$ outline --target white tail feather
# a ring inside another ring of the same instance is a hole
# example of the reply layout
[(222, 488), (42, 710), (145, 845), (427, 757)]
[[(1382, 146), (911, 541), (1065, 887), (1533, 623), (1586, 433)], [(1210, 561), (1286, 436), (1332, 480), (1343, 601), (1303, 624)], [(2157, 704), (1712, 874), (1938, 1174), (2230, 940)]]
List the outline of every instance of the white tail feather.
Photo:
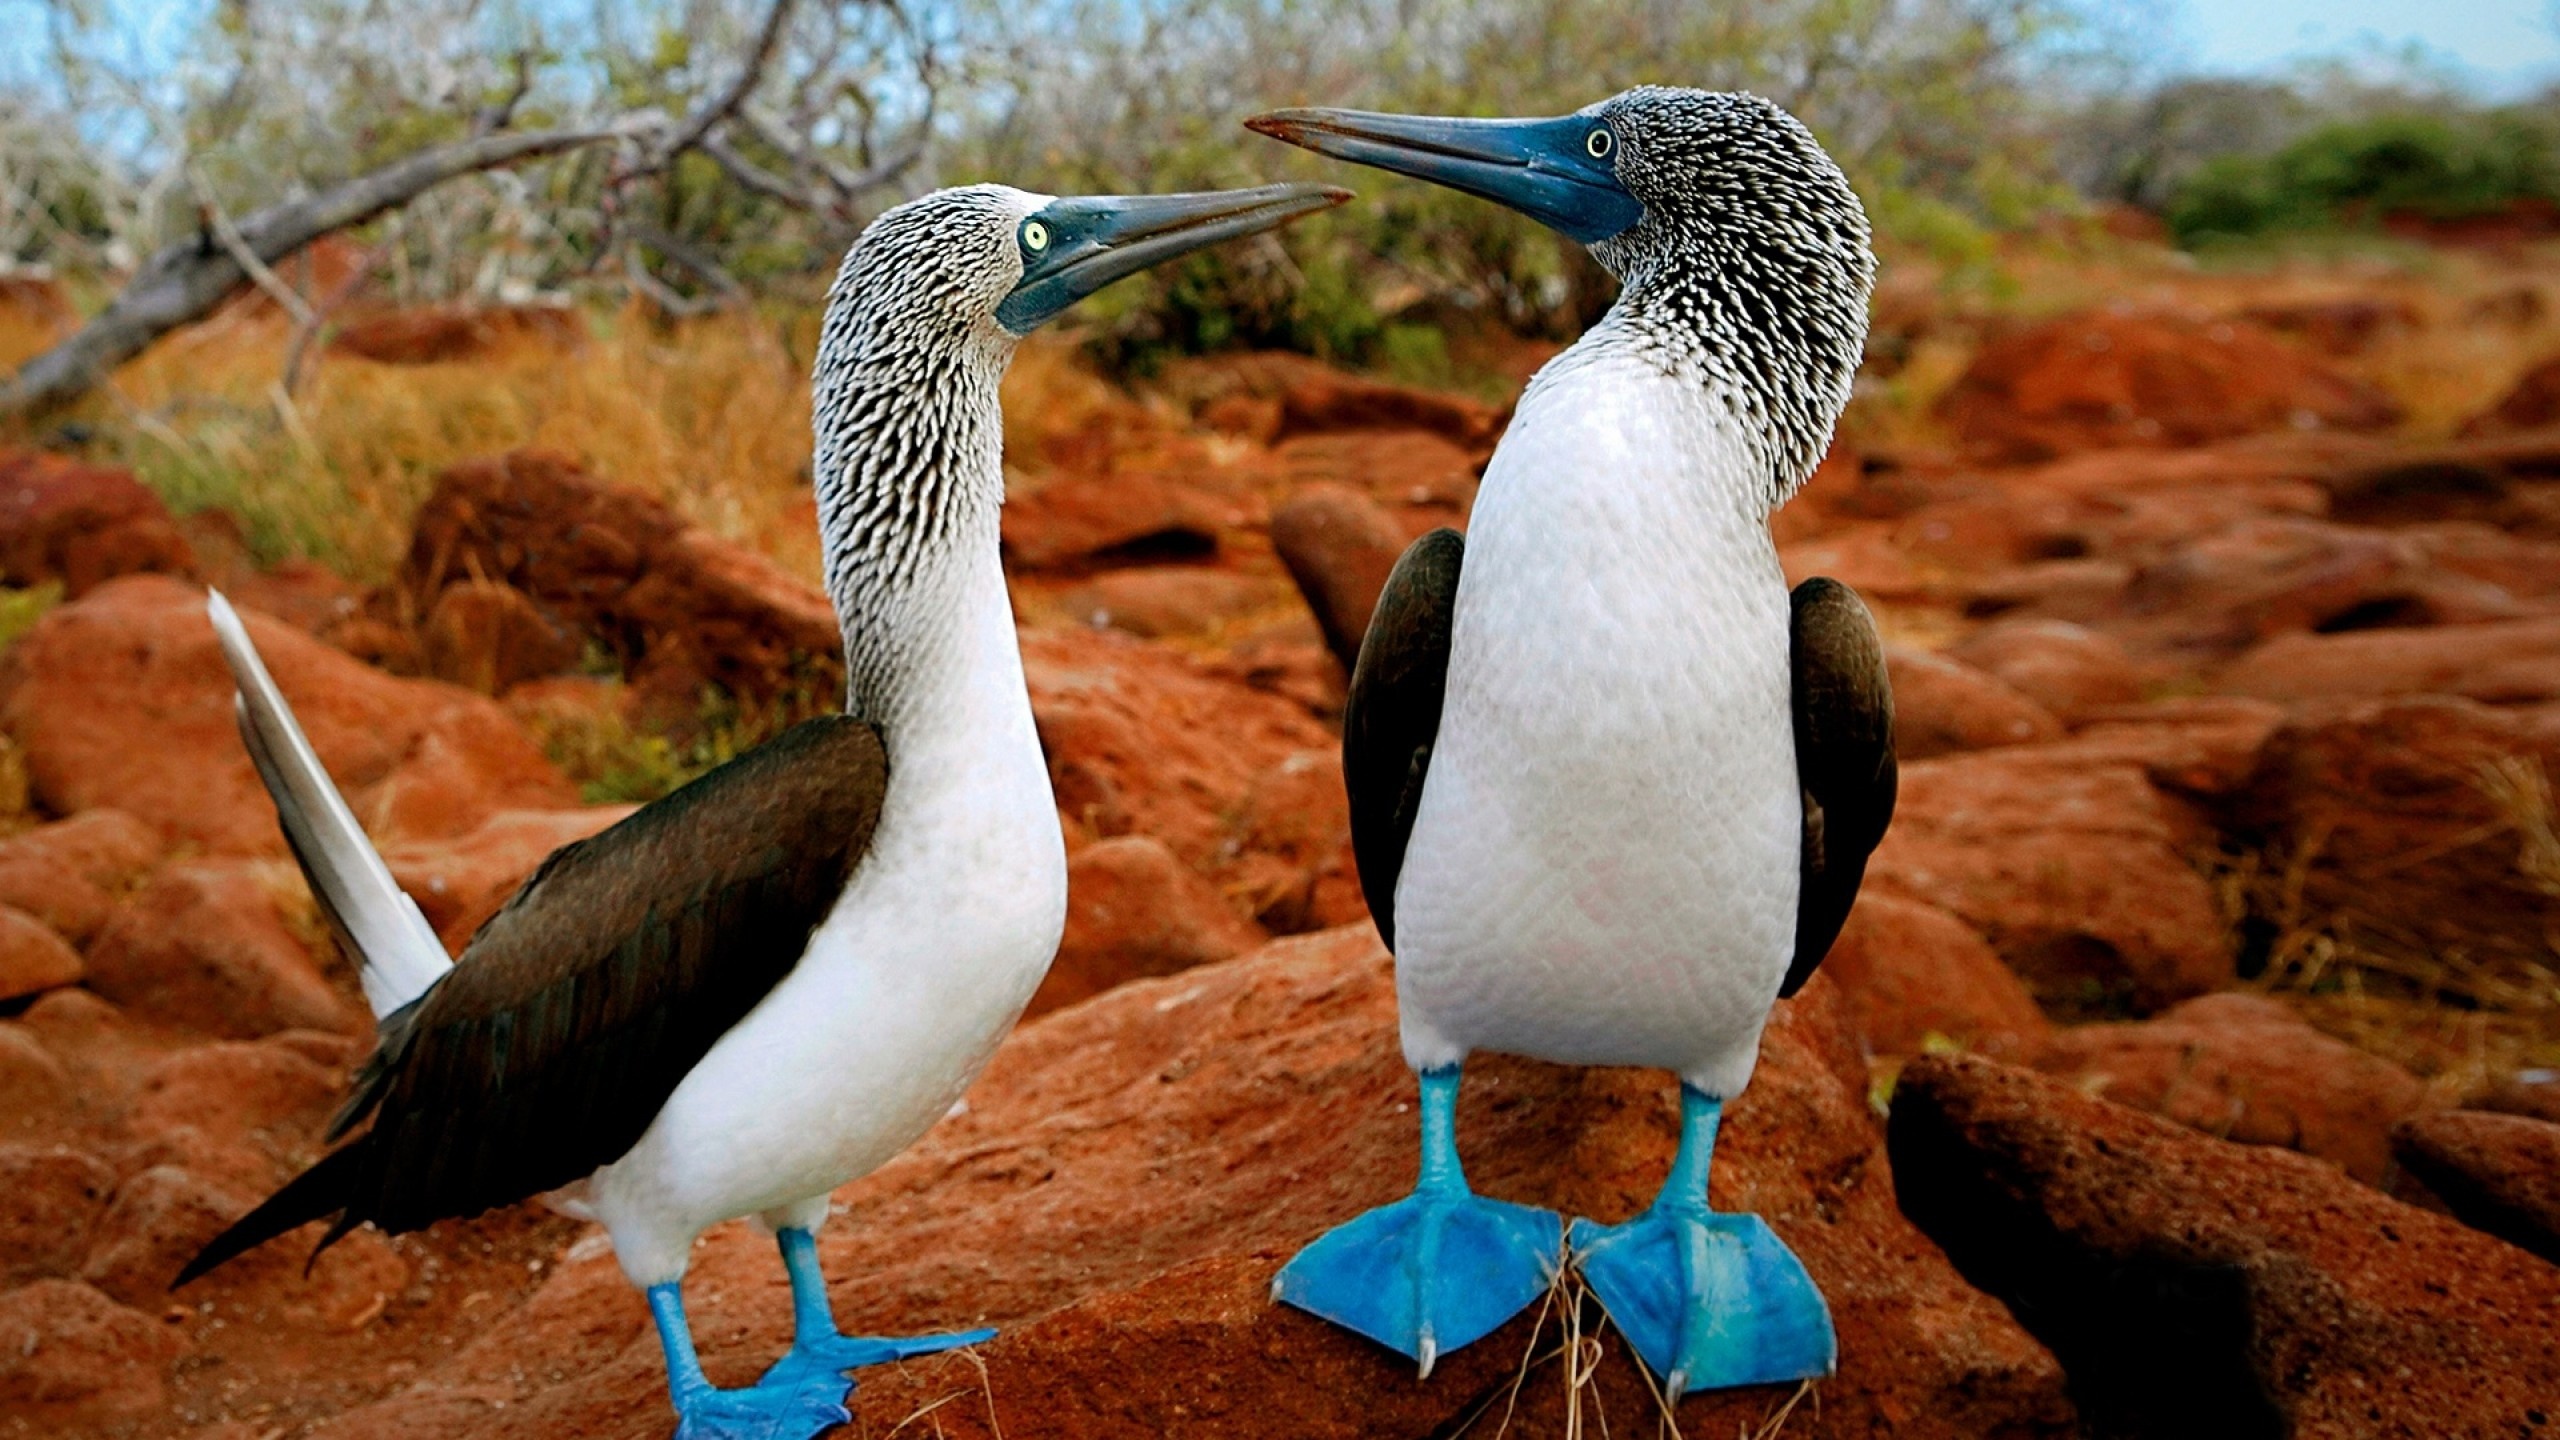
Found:
[(218, 591), (208, 591), (208, 614), (237, 685), (237, 715), (243, 739), (275, 804), (282, 825), (318, 901), (357, 956), (364, 995), (378, 1019), (416, 998), (452, 966), (449, 956), (411, 897), (400, 889), (325, 770), (267, 670), (236, 611)]

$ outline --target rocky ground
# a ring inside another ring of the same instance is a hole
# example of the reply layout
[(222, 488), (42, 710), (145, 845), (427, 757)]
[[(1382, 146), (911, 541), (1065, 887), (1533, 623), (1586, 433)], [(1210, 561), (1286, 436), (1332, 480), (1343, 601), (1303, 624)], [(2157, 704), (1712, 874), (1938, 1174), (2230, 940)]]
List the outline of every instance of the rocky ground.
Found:
[[(2396, 326), (2538, 324), (2551, 295), (2450, 318), (2395, 301), (2234, 301), (2201, 279), (2184, 298), (1985, 328), (1919, 441), (1853, 429), (1777, 528), (1789, 573), (1839, 576), (1875, 602), (1891, 637), (1905, 776), (1901, 811), (1825, 975), (1780, 1011), (1718, 1155), (1717, 1203), (1768, 1215), (1831, 1297), (1843, 1348), (1836, 1379), (1660, 1405), (1588, 1299), (1567, 1291), (1418, 1383), (1394, 1356), (1266, 1301), (1271, 1274), (1298, 1244), (1410, 1182), (1412, 1081), (1396, 1056), (1391, 966), (1367, 924), (1350, 860), (1335, 737), (1345, 652), (1404, 542), (1464, 517), (1502, 412), (1277, 356), (1201, 362), (1020, 433), (1005, 533), (1033, 698), (1072, 858), (1066, 945), (1028, 1020), (956, 1114), (906, 1156), (842, 1192), (824, 1247), (844, 1319), (868, 1330), (1003, 1326), (986, 1348), (865, 1375), (852, 1434), (1301, 1436), (1618, 1435), (2560, 1435), (2560, 530), (2560, 362), (2458, 424), (2422, 422), (2354, 357)], [(441, 475), (395, 576), (368, 589), (305, 562), (260, 570), (217, 515), (176, 516), (123, 471), (25, 450), (0, 454), (0, 573), (62, 595), (0, 658), (0, 1435), (642, 1437), (668, 1429), (655, 1342), (600, 1233), (529, 1206), (394, 1239), (359, 1231), (305, 1273), (287, 1242), (173, 1296), (166, 1283), (194, 1248), (308, 1159), (371, 1022), (314, 916), (232, 724), (201, 586), (231, 592), (331, 770), (435, 926), (457, 947), (547, 851), (616, 819), (631, 766), (750, 739), (832, 691), (833, 618), (800, 575), (557, 453), (496, 454)], [(1614, 1221), (1642, 1205), (1670, 1159), (1677, 1106), (1664, 1077), (1487, 1059), (1466, 1093), (1461, 1138), (1481, 1189)], [(733, 1225), (702, 1242), (688, 1292), (713, 1378), (745, 1380), (785, 1343), (786, 1293), (766, 1242)], [(1877, 372), (1920, 363), (1937, 317), (1894, 291), (1881, 303)], [(487, 340), (439, 320), (432, 361)]]

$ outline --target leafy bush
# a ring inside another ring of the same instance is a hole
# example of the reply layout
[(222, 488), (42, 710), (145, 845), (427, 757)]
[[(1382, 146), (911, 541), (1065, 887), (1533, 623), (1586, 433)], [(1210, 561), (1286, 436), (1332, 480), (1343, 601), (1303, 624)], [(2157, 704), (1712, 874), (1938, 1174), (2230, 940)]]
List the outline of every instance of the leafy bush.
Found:
[(2491, 212), (2519, 201), (2560, 196), (2560, 156), (2551, 133), (2518, 112), (2495, 112), (2475, 117), (2406, 113), (2327, 125), (2265, 156), (2226, 156), (2203, 167), (2174, 197), (2166, 217), (2183, 244), (2292, 231), (2314, 231), (2373, 224), (2398, 213), (2445, 219)]

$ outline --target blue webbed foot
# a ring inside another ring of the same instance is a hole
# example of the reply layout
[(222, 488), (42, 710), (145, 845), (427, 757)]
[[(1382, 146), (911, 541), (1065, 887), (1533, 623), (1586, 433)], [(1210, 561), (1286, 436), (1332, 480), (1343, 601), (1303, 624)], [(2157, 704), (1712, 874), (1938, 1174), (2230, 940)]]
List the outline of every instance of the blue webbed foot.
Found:
[(1615, 1324), (1672, 1394), (1823, 1376), (1834, 1370), (1837, 1346), (1826, 1304), (1801, 1263), (1759, 1216), (1656, 1208), (1621, 1225), (1604, 1227), (1583, 1219), (1575, 1221), (1571, 1235), (1581, 1271)]
[(807, 1440), (851, 1418), (843, 1402), (853, 1386), (841, 1376), (793, 1379), (777, 1383), (770, 1379), (751, 1388), (723, 1390), (705, 1386), (676, 1394), (675, 1402), (680, 1417), (675, 1440)]
[(1570, 1234), (1578, 1265), (1612, 1320), (1673, 1396), (1695, 1391), (1827, 1376), (1836, 1368), (1836, 1340), (1826, 1303), (1801, 1262), (1758, 1215), (1714, 1213), (1706, 1205), (1706, 1174), (1716, 1123), (1718, 1103), (1685, 1088), (1682, 1153), (1660, 1198), (1645, 1213), (1617, 1226), (1576, 1219)]
[(1291, 1260), (1274, 1281), (1274, 1297), (1367, 1336), (1416, 1359), (1427, 1378), (1438, 1356), (1479, 1340), (1536, 1300), (1550, 1287), (1561, 1260), (1562, 1221), (1551, 1212), (1481, 1197), (1467, 1190), (1457, 1162), (1452, 1122), (1458, 1073), (1453, 1069), (1423, 1075), (1423, 1174), (1414, 1194), (1367, 1213), (1325, 1234)]
[(841, 1334), (833, 1317), (812, 1234), (802, 1227), (779, 1228), (776, 1238), (793, 1291), (795, 1339), (792, 1349), (766, 1372), (762, 1384), (836, 1381), (849, 1370), (986, 1342), (997, 1335), (993, 1328), (906, 1337), (857, 1337)]
[(975, 1330), (905, 1337), (860, 1337), (837, 1334), (795, 1341), (794, 1348), (765, 1373), (764, 1384), (801, 1378), (837, 1378), (850, 1370), (987, 1342), (998, 1334), (992, 1327)]

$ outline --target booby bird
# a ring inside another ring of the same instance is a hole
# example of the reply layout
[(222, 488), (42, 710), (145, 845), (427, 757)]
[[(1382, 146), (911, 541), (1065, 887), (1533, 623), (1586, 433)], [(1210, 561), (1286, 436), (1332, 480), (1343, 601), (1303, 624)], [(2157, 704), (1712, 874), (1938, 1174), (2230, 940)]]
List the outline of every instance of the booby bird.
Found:
[[(799, 1440), (847, 1417), (848, 1369), (989, 1338), (991, 1330), (894, 1339), (844, 1337), (833, 1320), (813, 1241), (834, 1189), (882, 1164), (948, 1111), (1014, 1022), (1044, 975), (1062, 933), (1066, 888), (1062, 838), (1027, 693), (999, 551), (1001, 375), (1020, 337), (1109, 281), (1214, 242), (1263, 231), (1350, 197), (1331, 187), (1290, 185), (1203, 194), (1063, 199), (984, 184), (938, 192), (886, 211), (854, 243), (834, 281), (815, 362), (815, 482), (828, 586), (845, 637), (846, 712), (801, 724), (590, 838), (555, 852), (451, 964), (332, 786), (228, 603), (208, 605), (238, 683), (241, 729), (322, 908), (358, 958), (381, 1035), (329, 1137), (369, 1124), (204, 1248), (178, 1284), (306, 1221), (335, 1217), (324, 1244), (364, 1221), (396, 1233), (548, 1192), (605, 1225), (626, 1275), (649, 1299), (684, 1440)], [(754, 1215), (774, 1229), (794, 1295), (793, 1349), (751, 1388), (714, 1389), (697, 1361), (679, 1290), (691, 1243), (711, 1224)]]
[[(1642, 86), (1563, 118), (1484, 121), (1293, 109), (1251, 119), (1251, 128), (1322, 153), (1416, 176), (1512, 206), (1581, 243), (1623, 283), (1607, 316), (1533, 378), (1484, 476), (1467, 535), (1436, 530), (1402, 556), (1374, 613), (1349, 689), (1343, 749), (1358, 872), (1379, 929), (1396, 957), (1402, 1049), (1421, 1079), (1423, 1155), (1415, 1194), (1330, 1231), (1283, 1268), (1275, 1296), (1396, 1347), (1422, 1363), (1481, 1337), (1540, 1295), (1568, 1256), (1669, 1393), (1829, 1374), (1837, 1348), (1826, 1305), (1799, 1261), (1758, 1216), (1712, 1212), (1706, 1184), (1721, 1106), (1748, 1083), (1771, 1004), (1804, 984), (1838, 932), (1895, 801), (1890, 698), (1873, 620), (1848, 587), (1817, 578), (1789, 593), (1767, 523), (1823, 456), (1861, 356), (1874, 264), (1861, 203), (1810, 132), (1776, 106), (1752, 96)], [(1635, 1220), (1609, 1227), (1470, 1194), (1453, 1138), (1461, 1062), (1475, 1050), (1675, 1070), (1682, 1081), (1682, 1147), (1657, 1200)]]

